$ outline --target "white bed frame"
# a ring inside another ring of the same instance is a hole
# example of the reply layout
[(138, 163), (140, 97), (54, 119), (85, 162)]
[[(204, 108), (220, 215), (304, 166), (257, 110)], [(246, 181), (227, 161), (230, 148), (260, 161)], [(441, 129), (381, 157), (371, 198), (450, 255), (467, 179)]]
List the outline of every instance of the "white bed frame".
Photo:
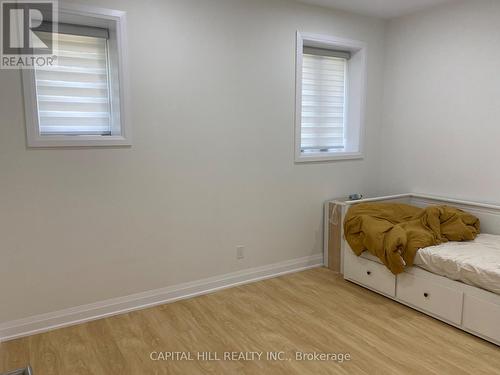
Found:
[[(360, 285), (447, 323), (500, 346), (500, 295), (434, 274), (417, 267), (408, 268), (404, 273), (395, 276), (382, 264), (366, 258), (362, 256), (357, 258), (342, 235), (341, 246), (341, 271), (345, 279)], [(343, 234), (343, 221), (346, 213), (351, 205), (369, 202), (394, 202), (405, 203), (423, 207), (430, 205), (445, 204), (460, 208), (477, 216), (481, 221), (481, 232), (500, 235), (500, 206), (458, 200), (413, 193), (404, 194), (358, 200), (359, 201), (339, 200), (328, 201), (325, 207), (325, 229), (329, 226), (329, 205), (334, 202), (341, 211), (341, 229)], [(325, 264), (328, 264), (328, 230), (325, 230), (325, 244), (324, 250)]]

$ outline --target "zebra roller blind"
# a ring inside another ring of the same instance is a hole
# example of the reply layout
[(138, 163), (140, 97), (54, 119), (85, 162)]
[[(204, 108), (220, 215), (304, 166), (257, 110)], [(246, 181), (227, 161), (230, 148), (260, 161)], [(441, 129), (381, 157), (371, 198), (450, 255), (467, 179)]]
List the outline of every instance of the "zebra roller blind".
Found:
[(310, 49), (304, 48), (302, 67), (302, 100), (301, 129), (301, 153), (310, 153), (343, 151), (345, 147), (346, 77), (346, 72), (348, 53), (334, 51), (321, 53), (321, 49)]
[[(107, 44), (107, 30), (84, 28), (66, 28), (74, 33), (58, 33), (58, 41), (57, 66), (36, 67), (35, 76), (39, 122), (39, 130), (41, 135), (111, 135), (112, 128), (108, 57)], [(41, 32), (37, 34), (42, 40), (48, 37), (49, 33)], [(77, 31), (82, 31), (78, 36)]]

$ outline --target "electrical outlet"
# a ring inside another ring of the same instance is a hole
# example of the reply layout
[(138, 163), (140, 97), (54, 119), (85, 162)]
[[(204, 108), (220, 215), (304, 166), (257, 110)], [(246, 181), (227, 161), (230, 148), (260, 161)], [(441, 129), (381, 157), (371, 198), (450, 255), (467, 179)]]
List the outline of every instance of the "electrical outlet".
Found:
[(244, 259), (245, 257), (245, 247), (243, 246), (237, 246), (236, 251), (236, 258), (239, 259)]

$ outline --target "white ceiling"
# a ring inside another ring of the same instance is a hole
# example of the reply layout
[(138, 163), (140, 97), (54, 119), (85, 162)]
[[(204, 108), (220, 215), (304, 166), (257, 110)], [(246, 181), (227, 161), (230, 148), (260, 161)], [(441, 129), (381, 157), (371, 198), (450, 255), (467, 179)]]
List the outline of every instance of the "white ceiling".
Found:
[(300, 2), (324, 6), (353, 12), (368, 15), (384, 18), (393, 18), (405, 15), (427, 8), (447, 2), (454, 1), (452, 0), (299, 0)]

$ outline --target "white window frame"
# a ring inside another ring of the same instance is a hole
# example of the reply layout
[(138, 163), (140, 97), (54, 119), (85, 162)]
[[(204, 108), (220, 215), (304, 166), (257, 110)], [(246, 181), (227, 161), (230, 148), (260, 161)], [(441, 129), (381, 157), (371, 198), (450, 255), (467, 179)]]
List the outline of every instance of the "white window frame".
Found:
[(110, 85), (111, 109), (114, 119), (120, 119), (111, 125), (117, 128), (116, 135), (103, 136), (95, 135), (40, 135), (39, 120), (36, 92), (35, 73), (34, 69), (25, 69), (21, 72), (23, 85), (27, 139), (28, 147), (88, 147), (111, 146), (132, 146), (132, 134), (129, 110), (130, 104), (129, 96), (127, 34), (126, 12), (80, 5), (59, 4), (58, 22), (108, 28), (110, 36), (108, 43), (109, 47), (109, 59), (115, 63), (110, 68), (110, 78), (118, 83)]
[[(297, 32), (296, 53), (296, 83), (295, 138), (295, 162), (300, 163), (308, 162), (329, 161), (353, 159), (363, 159), (364, 153), (365, 117), (366, 95), (366, 46), (364, 42), (330, 36)], [(357, 146), (355, 150), (309, 153), (305, 154), (301, 152), (302, 110), (302, 72), (303, 50), (305, 46), (350, 52), (352, 57), (347, 61), (346, 84), (345, 123), (346, 136), (349, 144)]]

